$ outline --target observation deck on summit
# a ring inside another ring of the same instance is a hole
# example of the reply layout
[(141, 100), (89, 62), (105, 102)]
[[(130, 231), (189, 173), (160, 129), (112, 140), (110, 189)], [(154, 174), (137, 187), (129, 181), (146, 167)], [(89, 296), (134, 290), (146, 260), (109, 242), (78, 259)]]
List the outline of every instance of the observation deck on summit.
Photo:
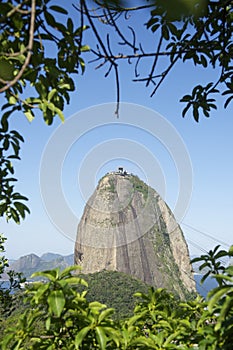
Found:
[(126, 170), (125, 171), (123, 167), (118, 167), (118, 171), (116, 171), (116, 174), (123, 176), (129, 175), (128, 174), (128, 172)]

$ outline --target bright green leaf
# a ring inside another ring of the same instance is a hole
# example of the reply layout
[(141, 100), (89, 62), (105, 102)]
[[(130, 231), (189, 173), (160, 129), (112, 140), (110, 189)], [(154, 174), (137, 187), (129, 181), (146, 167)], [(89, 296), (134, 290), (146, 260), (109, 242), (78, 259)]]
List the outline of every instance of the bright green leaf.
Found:
[(75, 348), (78, 349), (79, 349), (79, 347), (81, 344), (83, 340), (86, 336), (89, 331), (90, 331), (91, 327), (92, 326), (87, 326), (85, 327), (78, 332), (75, 338)]
[(33, 113), (29, 108), (26, 112), (24, 112), (25, 115), (29, 122), (32, 122), (35, 117)]
[(61, 314), (64, 308), (66, 301), (62, 290), (55, 290), (51, 292), (48, 297), (48, 302), (50, 309), (50, 310), (56, 317), (60, 317)]

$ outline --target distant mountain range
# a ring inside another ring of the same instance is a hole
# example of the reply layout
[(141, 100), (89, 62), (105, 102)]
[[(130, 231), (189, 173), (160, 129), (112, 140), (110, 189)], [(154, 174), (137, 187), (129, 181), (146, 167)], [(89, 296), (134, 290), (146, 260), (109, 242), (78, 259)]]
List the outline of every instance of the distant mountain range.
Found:
[[(9, 263), (10, 267), (6, 270), (13, 270), (17, 272), (22, 272), (25, 277), (28, 278), (30, 277), (32, 273), (39, 271), (48, 270), (58, 267), (63, 269), (74, 264), (74, 255), (72, 254), (65, 256), (55, 253), (51, 253), (49, 252), (44, 254), (40, 257), (33, 253), (22, 257), (16, 260), (10, 260)], [(7, 275), (5, 273), (2, 277), (2, 279), (7, 279)]]

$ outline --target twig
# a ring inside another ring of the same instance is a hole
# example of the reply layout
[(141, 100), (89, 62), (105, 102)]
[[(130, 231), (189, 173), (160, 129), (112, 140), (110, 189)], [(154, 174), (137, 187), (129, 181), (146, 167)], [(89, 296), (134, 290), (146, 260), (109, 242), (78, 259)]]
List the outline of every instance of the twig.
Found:
[(163, 36), (161, 35), (158, 45), (156, 53), (153, 64), (152, 63), (151, 71), (148, 77), (148, 79), (146, 85), (147, 87), (149, 84), (151, 80), (152, 82), (152, 78), (156, 65), (157, 64), (160, 51), (163, 40)]
[[(149, 4), (151, 5), (147, 4), (149, 5), (143, 5), (129, 8), (113, 7), (108, 6), (108, 8), (113, 10), (122, 11), (122, 12), (124, 11), (128, 12), (131, 11), (135, 11), (143, 9), (145, 9), (149, 8), (154, 7), (154, 4)], [(104, 7), (105, 7), (107, 6), (97, 0), (94, 0), (94, 2), (98, 5), (103, 8)]]
[[(189, 50), (188, 49), (180, 50), (176, 52), (152, 52), (148, 53), (144, 52), (141, 54), (136, 53), (134, 54), (127, 54), (109, 55), (109, 54), (106, 56), (92, 49), (91, 51), (97, 56), (98, 56), (98, 59), (107, 59), (115, 60), (126, 59), (126, 60), (130, 59), (134, 59), (149, 58), (159, 56), (170, 56), (176, 54), (183, 54), (189, 52)], [(97, 59), (95, 59), (88, 62), (93, 62), (97, 60)]]
[(117, 117), (118, 118), (119, 118), (119, 114), (120, 100), (120, 86), (119, 77), (118, 66), (116, 65), (114, 65), (115, 73), (116, 82), (117, 94), (116, 108), (115, 113)]
[(11, 57), (16, 57), (23, 54), (28, 50), (28, 46), (26, 47), (21, 51), (11, 53), (1, 52), (0, 51), (0, 56)]
[(105, 56), (105, 60), (109, 61), (114, 67), (116, 79), (117, 100), (116, 111), (115, 109), (115, 113), (119, 118), (119, 108), (120, 96), (120, 92), (119, 77), (118, 66), (112, 56), (109, 56), (109, 54), (93, 22), (91, 17), (90, 16), (85, 0), (81, 0), (82, 5), (91, 27), (96, 37), (99, 44), (103, 51)]
[[(111, 12), (109, 9), (110, 8), (107, 8), (108, 14), (111, 20), (111, 22), (116, 31), (118, 35), (123, 41), (124, 44), (129, 46), (130, 47), (134, 50), (134, 54), (138, 49), (139, 48), (136, 48), (134, 44), (135, 44), (135, 34), (134, 37), (134, 43), (132, 44), (126, 39), (119, 29), (119, 28), (116, 24)], [(134, 33), (133, 29), (130, 27), (132, 32)]]
[(38, 108), (32, 104), (29, 103), (19, 97), (11, 91), (9, 93), (14, 97), (20, 102), (25, 105), (31, 108)]
[(154, 90), (152, 92), (150, 96), (150, 97), (154, 97), (153, 96), (156, 92), (162, 83), (164, 79), (165, 79), (167, 75), (178, 60), (179, 59), (179, 55), (177, 55), (177, 56), (166, 70), (163, 74), (160, 75), (162, 76), (159, 82), (156, 86)]
[(22, 7), (26, 2), (27, 4), (28, 0), (25, 0), (23, 3), (19, 4), (12, 9), (12, 10), (7, 13), (7, 17), (9, 17), (15, 13), (16, 12), (18, 12), (22, 14), (28, 14), (31, 12), (27, 10), (21, 10), (20, 7)]

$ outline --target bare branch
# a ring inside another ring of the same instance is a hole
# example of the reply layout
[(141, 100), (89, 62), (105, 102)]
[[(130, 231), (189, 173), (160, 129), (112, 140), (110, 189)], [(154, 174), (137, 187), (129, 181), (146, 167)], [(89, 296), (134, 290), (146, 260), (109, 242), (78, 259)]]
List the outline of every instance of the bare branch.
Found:
[[(114, 58), (112, 58), (111, 53), (110, 51), (110, 56), (97, 30), (89, 13), (85, 0), (81, 0), (81, 5), (82, 3), (83, 8), (88, 19), (90, 25), (102, 50), (103, 50), (105, 57), (105, 61), (109, 61), (111, 65), (113, 65), (115, 72), (116, 85), (117, 95), (117, 104), (115, 113), (117, 116), (118, 118), (119, 114), (119, 110), (120, 94), (119, 75), (118, 70), (118, 66), (115, 62)], [(110, 47), (107, 48), (110, 49)]]
[(147, 87), (152, 79), (152, 77), (154, 73), (155, 68), (157, 64), (160, 51), (163, 40), (163, 36), (161, 35), (157, 48), (156, 54), (154, 60), (154, 61), (152, 65), (151, 71), (148, 77), (148, 79), (146, 85)]
[(120, 38), (123, 40), (123, 44), (126, 45), (127, 45), (133, 49), (135, 54), (138, 49), (137, 47), (136, 49), (135, 42), (135, 34), (132, 28), (130, 27), (131, 30), (134, 34), (134, 43), (132, 44), (129, 42), (121, 32), (114, 19), (110, 10), (108, 9), (107, 8), (108, 14), (111, 20), (111, 24), (115, 29)]
[(28, 46), (26, 47), (21, 51), (9, 53), (4, 52), (0, 52), (0, 56), (11, 57), (16, 57), (20, 55), (22, 55), (28, 50)]
[(16, 12), (23, 14), (28, 14), (31, 12), (27, 10), (22, 10), (20, 9), (24, 4), (28, 2), (28, 0), (26, 0), (16, 6), (10, 11), (7, 13), (7, 17), (10, 17), (11, 16)]
[(119, 118), (119, 114), (120, 100), (120, 86), (119, 77), (118, 66), (116, 65), (114, 65), (115, 72), (116, 86), (117, 91), (116, 92), (117, 96), (116, 103), (116, 108), (115, 113), (117, 117), (118, 118)]
[(33, 103), (28, 103), (28, 102), (22, 99), (11, 91), (10, 90), (10, 94), (14, 97), (20, 102), (24, 105), (25, 105), (30, 108), (34, 108), (32, 109), (39, 108), (37, 107), (38, 103), (35, 104), (37, 105), (31, 104)]
[[(128, 12), (131, 11), (135, 11), (139, 10), (146, 9), (153, 7), (154, 7), (154, 4), (147, 4), (149, 5), (144, 5), (132, 7), (123, 8), (121, 7), (110, 7), (108, 4), (108, 8), (112, 10), (124, 12), (124, 11)], [(99, 1), (98, 0), (94, 0), (94, 2), (102, 8), (104, 8), (107, 6), (105, 5)]]
[(170, 65), (167, 69), (162, 75), (161, 73), (161, 78), (159, 82), (156, 86), (152, 93), (151, 93), (150, 97), (154, 97), (153, 96), (156, 92), (168, 74), (178, 60), (179, 58), (178, 54), (177, 56)]

